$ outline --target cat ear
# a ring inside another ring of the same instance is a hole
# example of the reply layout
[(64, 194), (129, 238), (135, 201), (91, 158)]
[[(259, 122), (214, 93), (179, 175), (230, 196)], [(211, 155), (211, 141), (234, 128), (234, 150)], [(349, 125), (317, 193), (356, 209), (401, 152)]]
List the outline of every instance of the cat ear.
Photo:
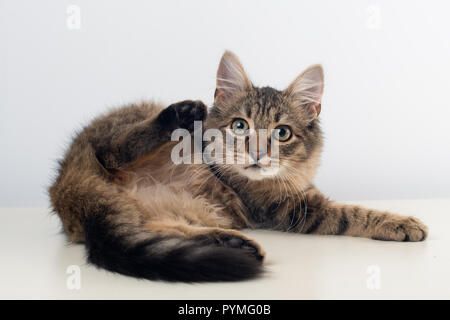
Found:
[(221, 100), (235, 95), (250, 89), (252, 88), (252, 84), (245, 72), (244, 68), (239, 60), (236, 55), (229, 51), (226, 51), (223, 55), (220, 62), (217, 73), (216, 83), (215, 100)]
[(294, 80), (284, 92), (290, 95), (299, 106), (307, 109), (315, 119), (320, 114), (321, 108), (321, 102), (324, 86), (324, 76), (322, 67), (319, 65), (313, 65), (307, 69)]

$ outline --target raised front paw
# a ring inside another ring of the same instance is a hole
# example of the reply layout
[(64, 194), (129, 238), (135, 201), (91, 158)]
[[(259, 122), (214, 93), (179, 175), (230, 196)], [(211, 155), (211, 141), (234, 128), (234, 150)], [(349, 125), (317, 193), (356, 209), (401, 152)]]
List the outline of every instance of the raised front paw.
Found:
[(207, 112), (207, 108), (202, 102), (198, 100), (194, 101), (190, 100), (187, 100), (172, 104), (165, 109), (159, 114), (158, 119), (162, 124), (169, 126), (173, 128), (182, 128), (187, 129), (192, 132), (194, 128), (194, 121), (202, 121), (206, 118)]
[(428, 234), (428, 229), (419, 219), (412, 217), (392, 216), (381, 222), (379, 224), (375, 229), (375, 235), (371, 238), (378, 240), (405, 241), (421, 241), (425, 240)]

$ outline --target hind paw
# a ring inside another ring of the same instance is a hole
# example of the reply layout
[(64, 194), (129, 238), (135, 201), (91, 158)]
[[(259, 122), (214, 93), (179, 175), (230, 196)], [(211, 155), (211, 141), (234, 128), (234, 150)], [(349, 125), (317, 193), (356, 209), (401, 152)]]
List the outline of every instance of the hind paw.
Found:
[(265, 252), (257, 242), (247, 237), (243, 234), (237, 231), (231, 230), (220, 230), (215, 230), (206, 234), (197, 235), (196, 238), (214, 244), (218, 246), (235, 249), (242, 250), (248, 254), (254, 257), (259, 261), (263, 261), (265, 256)]
[(236, 232), (236, 234), (232, 233), (220, 233), (215, 236), (216, 243), (221, 246), (238, 249), (244, 250), (255, 257), (258, 261), (264, 261), (265, 253), (259, 244), (253, 240), (240, 233)]

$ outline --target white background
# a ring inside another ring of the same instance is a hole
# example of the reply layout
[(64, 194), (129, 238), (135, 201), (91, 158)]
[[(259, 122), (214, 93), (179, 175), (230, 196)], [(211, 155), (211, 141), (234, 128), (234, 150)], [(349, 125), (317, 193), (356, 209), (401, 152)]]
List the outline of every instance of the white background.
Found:
[[(107, 108), (142, 99), (154, 99), (168, 104), (183, 99), (201, 99), (211, 106), (215, 84), (215, 73), (221, 55), (227, 48), (239, 56), (255, 85), (269, 85), (282, 90), (309, 64), (320, 63), (325, 67), (326, 81), (321, 117), (326, 137), (324, 154), (316, 183), (325, 193), (338, 200), (450, 197), (449, 99), (450, 87), (450, 3), (445, 1), (169, 1), (64, 1), (0, 0), (0, 206), (47, 206), (46, 191), (59, 158), (74, 132)], [(77, 5), (81, 11), (81, 29), (70, 29), (67, 25), (69, 5)]]

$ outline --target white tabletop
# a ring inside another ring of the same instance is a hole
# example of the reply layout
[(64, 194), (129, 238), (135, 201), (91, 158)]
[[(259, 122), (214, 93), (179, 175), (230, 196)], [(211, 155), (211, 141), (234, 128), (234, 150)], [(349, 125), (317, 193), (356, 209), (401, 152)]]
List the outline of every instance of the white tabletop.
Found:
[[(44, 299), (337, 299), (445, 298), (450, 299), (450, 199), (428, 199), (426, 200), (368, 201), (352, 202), (379, 209), (388, 209), (396, 212), (421, 218), (430, 228), (429, 238), (425, 242), (415, 243), (399, 243), (338, 236), (301, 235), (266, 231), (246, 231), (246, 233), (261, 243), (267, 254), (266, 267), (268, 272), (259, 279), (244, 282), (192, 284), (139, 280), (98, 269), (86, 263), (83, 245), (67, 245), (57, 217), (51, 215), (49, 210), (44, 208), (0, 208), (0, 299), (21, 298)], [(69, 266), (79, 266), (80, 289), (76, 288), (77, 267)]]

